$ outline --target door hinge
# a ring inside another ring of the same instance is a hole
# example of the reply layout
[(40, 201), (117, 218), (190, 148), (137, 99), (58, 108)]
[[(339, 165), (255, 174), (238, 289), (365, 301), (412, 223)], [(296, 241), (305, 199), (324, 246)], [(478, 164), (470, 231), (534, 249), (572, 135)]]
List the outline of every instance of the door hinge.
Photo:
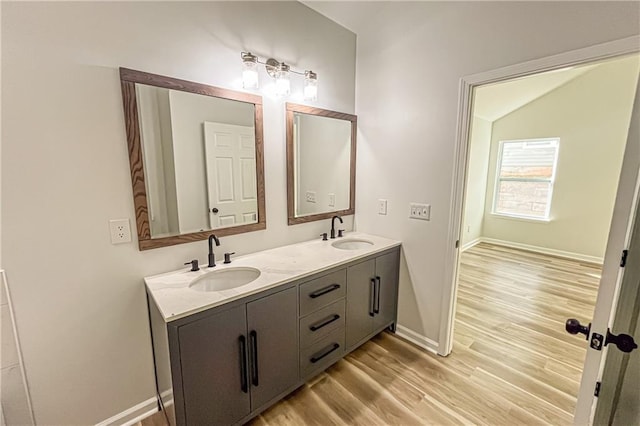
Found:
[(596, 383), (594, 392), (594, 396), (598, 397), (600, 392), (601, 386), (601, 382), (599, 381), (597, 382)]
[(625, 267), (627, 262), (628, 250), (626, 250), (626, 249), (622, 251), (621, 261), (620, 263), (620, 267)]
[(459, 248), (460, 242), (461, 241), (457, 240), (456, 239), (455, 246), (456, 249)]

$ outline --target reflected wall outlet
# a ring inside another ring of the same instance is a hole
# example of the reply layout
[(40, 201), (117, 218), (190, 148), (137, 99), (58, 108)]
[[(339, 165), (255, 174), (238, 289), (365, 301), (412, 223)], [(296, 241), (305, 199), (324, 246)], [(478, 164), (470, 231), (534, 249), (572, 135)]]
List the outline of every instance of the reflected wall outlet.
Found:
[(410, 203), (410, 213), (409, 217), (415, 219), (426, 220), (430, 220), (430, 205), (428, 204), (414, 203)]
[(379, 199), (378, 202), (378, 214), (381, 215), (386, 215), (387, 213), (387, 200), (383, 199)]
[(128, 243), (131, 242), (131, 232), (129, 223), (129, 219), (119, 219), (117, 220), (110, 220), (109, 223), (111, 238), (111, 243), (114, 244)]
[(315, 203), (316, 201), (316, 192), (312, 191), (306, 191), (306, 201), (311, 203)]
[(335, 205), (335, 194), (333, 193), (329, 193), (328, 196), (328, 204), (330, 207), (334, 207)]

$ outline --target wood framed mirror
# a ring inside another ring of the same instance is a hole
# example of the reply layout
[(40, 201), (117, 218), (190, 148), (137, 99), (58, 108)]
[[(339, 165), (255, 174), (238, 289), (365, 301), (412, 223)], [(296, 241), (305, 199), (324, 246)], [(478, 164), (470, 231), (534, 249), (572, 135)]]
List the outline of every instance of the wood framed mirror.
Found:
[(335, 215), (350, 215), (355, 213), (355, 174), (357, 117), (354, 115), (291, 103), (286, 103), (287, 196), (288, 210), (288, 224), (292, 225), (330, 218)]
[(120, 73), (139, 248), (144, 250), (206, 239), (213, 232), (219, 237), (266, 229), (265, 207), (262, 98), (259, 96), (144, 72), (120, 68)]

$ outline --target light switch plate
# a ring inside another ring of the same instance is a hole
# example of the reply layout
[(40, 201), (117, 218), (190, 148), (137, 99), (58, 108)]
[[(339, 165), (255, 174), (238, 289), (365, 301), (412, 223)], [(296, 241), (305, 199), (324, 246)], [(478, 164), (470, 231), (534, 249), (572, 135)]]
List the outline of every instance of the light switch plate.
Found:
[(387, 200), (385, 199), (379, 199), (378, 202), (378, 214), (381, 215), (386, 215), (387, 213)]
[(328, 196), (328, 204), (330, 207), (334, 207), (335, 205), (335, 194), (333, 193), (329, 193)]
[(111, 243), (114, 244), (128, 243), (131, 242), (131, 231), (129, 221), (129, 219), (118, 219), (116, 220), (110, 220), (109, 223), (111, 238)]
[(430, 220), (430, 204), (414, 203), (410, 203), (410, 213), (409, 217), (415, 219), (426, 220)]

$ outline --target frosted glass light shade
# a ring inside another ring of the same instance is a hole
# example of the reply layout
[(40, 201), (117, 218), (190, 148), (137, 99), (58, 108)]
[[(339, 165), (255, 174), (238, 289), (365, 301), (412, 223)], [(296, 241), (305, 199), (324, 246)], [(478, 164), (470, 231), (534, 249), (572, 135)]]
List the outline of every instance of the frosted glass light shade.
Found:
[(256, 69), (248, 70), (250, 69), (244, 69), (242, 75), (243, 84), (243, 88), (248, 89), (258, 89), (258, 74)]
[(290, 94), (290, 90), (289, 67), (285, 64), (281, 64), (280, 69), (276, 72), (275, 79), (275, 88), (276, 96), (281, 97), (285, 97)]
[(243, 88), (248, 89), (257, 89), (258, 87), (257, 57), (249, 53), (244, 53), (242, 56), (243, 61), (242, 76)]
[(303, 94), (305, 100), (310, 101), (317, 101), (317, 75), (311, 71), (305, 71), (305, 78)]

